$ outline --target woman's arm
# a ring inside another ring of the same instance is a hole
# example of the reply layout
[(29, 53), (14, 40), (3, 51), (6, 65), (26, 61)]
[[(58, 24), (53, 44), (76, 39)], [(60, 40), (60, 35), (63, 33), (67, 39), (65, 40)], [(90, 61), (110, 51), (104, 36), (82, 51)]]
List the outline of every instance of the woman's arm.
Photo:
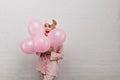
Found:
[(57, 51), (52, 51), (51, 54), (50, 60), (58, 60), (63, 59), (64, 55), (63, 50), (63, 46), (59, 46), (57, 49)]

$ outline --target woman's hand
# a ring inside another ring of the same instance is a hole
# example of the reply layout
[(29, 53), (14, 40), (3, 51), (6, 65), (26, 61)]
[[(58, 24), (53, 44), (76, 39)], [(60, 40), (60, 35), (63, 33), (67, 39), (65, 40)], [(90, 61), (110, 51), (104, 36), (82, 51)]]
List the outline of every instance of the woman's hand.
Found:
[(54, 51), (54, 48), (52, 47), (50, 47), (48, 51), (50, 52)]
[(36, 55), (39, 56), (40, 52), (36, 52)]
[(47, 54), (51, 54), (52, 51), (54, 51), (54, 48), (51, 47), (47, 50), (49, 51), (44, 52)]

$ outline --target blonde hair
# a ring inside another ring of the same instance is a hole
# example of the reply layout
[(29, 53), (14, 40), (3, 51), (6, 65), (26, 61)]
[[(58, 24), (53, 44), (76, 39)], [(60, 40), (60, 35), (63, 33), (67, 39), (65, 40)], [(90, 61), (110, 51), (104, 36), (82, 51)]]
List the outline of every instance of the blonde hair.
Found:
[(52, 19), (48, 19), (45, 24), (47, 23), (48, 24), (52, 26), (54, 30), (55, 27), (56, 28), (57, 23), (56, 20)]
[(53, 22), (51, 26), (53, 26), (53, 28), (56, 28), (57, 23), (56, 20), (52, 19), (52, 23)]

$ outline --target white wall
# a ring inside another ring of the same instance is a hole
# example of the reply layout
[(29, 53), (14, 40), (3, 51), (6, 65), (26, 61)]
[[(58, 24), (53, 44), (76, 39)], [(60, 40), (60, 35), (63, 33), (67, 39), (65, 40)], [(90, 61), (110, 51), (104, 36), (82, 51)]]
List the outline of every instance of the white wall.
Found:
[(58, 27), (60, 27), (65, 30), (67, 34), (67, 38), (64, 44), (64, 49), (65, 55), (64, 59), (60, 64), (60, 68), (58, 80), (119, 80), (120, 78), (120, 23), (120, 1), (118, 0), (0, 0), (0, 80), (36, 80), (38, 79), (37, 72), (35, 69), (36, 65), (36, 56), (34, 55), (29, 55), (25, 54), (20, 50), (19, 45), (21, 40), (27, 37), (30, 37), (27, 30), (27, 26), (29, 21), (33, 19), (40, 19), (43, 23), (47, 18), (52, 18), (56, 19), (58, 23)]

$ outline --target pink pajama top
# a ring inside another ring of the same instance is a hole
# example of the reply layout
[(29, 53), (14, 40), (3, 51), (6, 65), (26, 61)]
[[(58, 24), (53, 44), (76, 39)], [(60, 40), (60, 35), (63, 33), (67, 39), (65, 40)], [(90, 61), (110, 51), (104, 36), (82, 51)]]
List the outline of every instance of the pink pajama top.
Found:
[(60, 47), (54, 47), (54, 49), (51, 53), (51, 55), (47, 55), (41, 56), (41, 53), (39, 54), (37, 60), (38, 58), (37, 62), (37, 66), (36, 70), (40, 71), (41, 73), (50, 75), (55, 76), (57, 75), (58, 67), (58, 63), (61, 58), (62, 60), (64, 56), (63, 51), (63, 46), (58, 46)]

